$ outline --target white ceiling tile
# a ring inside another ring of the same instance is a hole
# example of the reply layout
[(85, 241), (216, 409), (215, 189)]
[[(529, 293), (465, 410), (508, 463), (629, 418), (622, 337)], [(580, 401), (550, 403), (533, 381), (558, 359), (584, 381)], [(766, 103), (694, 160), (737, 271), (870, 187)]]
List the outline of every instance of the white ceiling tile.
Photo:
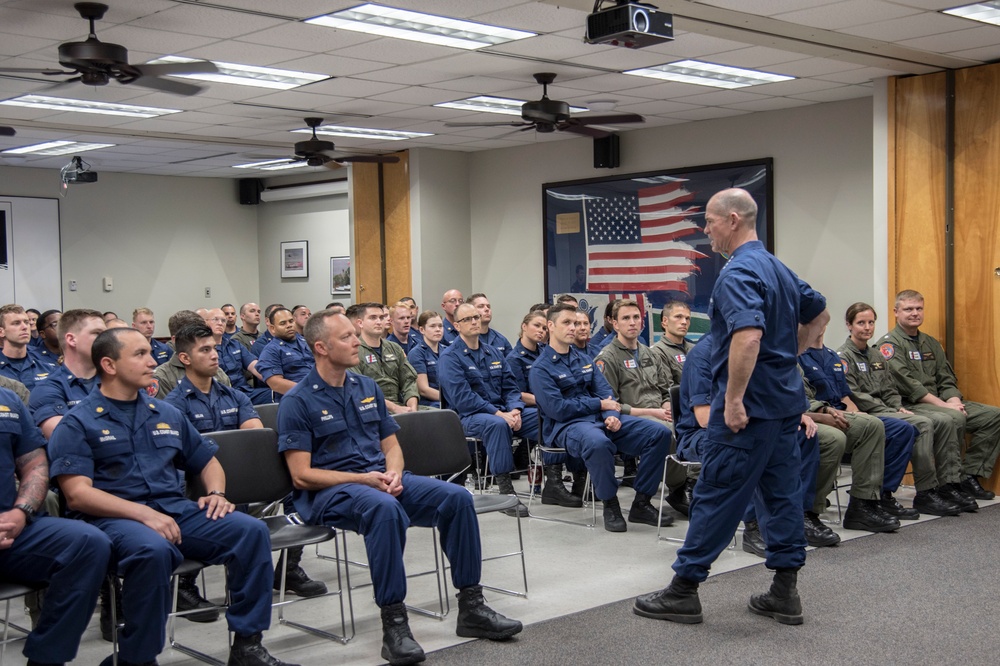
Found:
[(762, 95), (780, 97), (798, 93), (809, 92), (837, 87), (841, 85), (840, 83), (816, 79), (794, 79), (794, 80), (764, 84), (742, 89), (740, 90), (751, 91), (757, 95)]
[[(130, 0), (126, 3), (117, 3), (111, 6), (99, 25), (104, 24), (110, 25), (130, 21), (143, 16), (170, 8), (176, 5), (170, 0)], [(60, 16), (74, 18), (79, 21), (83, 21), (73, 5), (62, 0), (18, 0), (5, 3), (6, 7), (22, 9)]]
[(314, 52), (327, 52), (370, 41), (374, 38), (368, 34), (344, 30), (336, 30), (320, 25), (292, 22), (241, 36), (239, 41), (291, 49), (304, 49)]
[(892, 42), (965, 29), (970, 27), (969, 21), (948, 15), (932, 12), (927, 12), (889, 21), (882, 21), (869, 24), (856, 23), (853, 27), (845, 28), (842, 32), (858, 36)]
[(567, 88), (597, 92), (608, 92), (638, 88), (650, 85), (651, 79), (635, 76), (616, 74), (603, 74), (584, 78), (580, 78), (562, 82), (561, 85)]
[(765, 68), (781, 64), (788, 64), (789, 62), (808, 59), (807, 57), (800, 54), (793, 53), (779, 49), (761, 46), (754, 46), (719, 54), (715, 56), (720, 63), (745, 68)]
[(379, 101), (368, 99), (356, 99), (324, 106), (323, 108), (335, 112), (344, 112), (357, 113), (371, 115), (383, 115), (388, 113), (404, 111), (415, 106), (395, 102)]
[(328, 108), (331, 104), (349, 100), (349, 98), (337, 96), (317, 94), (295, 90), (291, 90), (264, 94), (247, 100), (259, 104), (300, 109), (318, 108)]
[(240, 12), (230, 11), (195, 5), (180, 5), (133, 21), (130, 25), (157, 30), (213, 37), (217, 39), (232, 38), (283, 24), (282, 20)]
[(953, 52), (949, 55), (952, 55), (982, 62), (992, 62), (1000, 60), (1000, 43), (996, 45), (974, 49), (965, 50)]
[(824, 5), (829, 0), (699, 0), (700, 4), (704, 4), (731, 10), (754, 14), (760, 16), (767, 16)]
[(306, 57), (275, 63), (282, 68), (302, 71), (322, 73), (332, 76), (352, 76), (377, 71), (383, 71), (393, 69), (390, 64), (352, 58), (322, 54), (315, 54)]
[[(5, 7), (0, 12), (0, 23), (3, 27), (4, 32), (56, 40), (60, 42), (87, 38), (88, 23), (79, 17), (61, 16)], [(98, 35), (103, 37), (102, 32), (98, 27)]]
[(687, 33), (676, 37), (674, 41), (650, 46), (643, 50), (661, 54), (665, 57), (661, 63), (667, 63), (678, 59), (703, 57), (711, 54), (727, 52), (747, 47), (747, 43), (705, 35), (699, 35), (692, 33)]
[(984, 26), (927, 36), (897, 42), (901, 46), (939, 53), (953, 53), (957, 51), (965, 51), (975, 48), (995, 46), (1000, 42), (1000, 29), (994, 26)]
[(404, 84), (412, 86), (420, 86), (453, 78), (453, 74), (433, 69), (433, 63), (429, 66), (419, 65), (407, 66), (387, 67), (383, 69), (358, 74), (356, 78), (375, 81)]
[(759, 100), (728, 105), (727, 108), (737, 109), (747, 111), (755, 112), (768, 111), (809, 105), (815, 103), (810, 101), (784, 97), (770, 97)]
[(673, 112), (697, 109), (699, 105), (670, 101), (647, 101), (647, 102), (625, 105), (620, 105), (615, 108), (615, 112), (632, 113), (637, 113), (648, 117), (654, 114), (667, 114)]
[(740, 89), (738, 90), (715, 90), (711, 92), (704, 92), (679, 98), (684, 103), (716, 106), (729, 105), (737, 103), (758, 100), (766, 96), (744, 91), (748, 89)]
[(400, 88), (391, 92), (370, 96), (371, 99), (417, 105), (430, 105), (454, 100), (454, 92), (425, 87), (415, 86), (405, 88)]
[(894, 4), (890, 2), (874, 2), (870, 0), (847, 0), (843, 2), (829, 3), (821, 6), (775, 15), (774, 19), (831, 30), (835, 30), (853, 26), (865, 25), (876, 22), (886, 22), (907, 16), (919, 14), (921, 10)]
[[(429, 106), (422, 107), (419, 106), (383, 115), (390, 118), (400, 117), (408, 119), (431, 121), (449, 119), (458, 119), (469, 114), (468, 112), (450, 109), (440, 108)], [(413, 131), (424, 131), (417, 129)]]
[[(301, 18), (309, 18), (338, 11), (359, 4), (358, 0), (281, 0), (280, 2), (271, 6), (265, 10), (273, 13)], [(253, 10), (262, 10), (261, 0), (213, 0), (213, 4)]]
[(697, 121), (728, 117), (747, 114), (751, 112), (725, 107), (705, 107), (690, 111), (682, 111), (669, 114), (669, 117), (690, 121)]
[[(519, 84), (508, 80), (482, 76), (469, 76), (428, 84), (428, 87), (454, 91), (458, 93), (481, 94), (494, 95), (517, 88)], [(460, 99), (470, 95), (460, 94), (455, 96), (455, 99)]]
[(847, 84), (866, 84), (871, 82), (872, 80), (889, 76), (898, 75), (904, 73), (898, 71), (872, 67), (865, 67), (863, 68), (833, 73), (824, 75), (820, 78), (824, 80)]
[(350, 98), (369, 97), (401, 89), (403, 85), (366, 80), (347, 77), (335, 78), (306, 85), (296, 89), (304, 92), (333, 95)]
[(826, 58), (812, 57), (783, 64), (782, 69), (784, 74), (792, 76), (803, 77), (807, 77), (820, 76), (836, 72), (841, 72), (856, 69), (860, 69), (864, 66)]
[(396, 64), (409, 64), (442, 58), (458, 54), (460, 50), (448, 47), (389, 38), (376, 38), (364, 43), (332, 51), (330, 52), (335, 55)]
[(802, 94), (793, 96), (797, 98), (817, 102), (828, 102), (872, 96), (872, 88), (868, 86), (854, 85), (844, 86), (844, 87)]
[(573, 39), (561, 36), (551, 35), (541, 35), (531, 38), (509, 42), (488, 48), (489, 52), (509, 53), (539, 58), (563, 60), (585, 55), (612, 50), (613, 47), (587, 44), (580, 39)]
[(131, 25), (121, 25), (112, 28), (99, 35), (102, 39), (123, 45), (127, 48), (133, 45), (145, 52), (151, 52), (165, 55), (194, 48), (212, 43), (218, 39), (209, 36), (182, 34), (174, 32), (169, 32)]
[[(46, 49), (39, 57), (50, 55), (54, 58), (57, 52), (58, 42), (54, 40), (3, 32), (0, 36), (0, 56), (14, 56), (31, 53), (39, 50)], [(8, 26), (4, 24), (2, 29), (7, 30)]]
[(623, 48), (612, 48), (612, 49), (589, 53), (587, 55), (570, 58), (570, 62), (597, 67), (619, 70), (627, 70), (663, 64), (663, 54), (642, 49), (635, 50)]
[(586, 22), (587, 12), (548, 4), (526, 2), (521, 4), (497, 11), (475, 15), (475, 21), (511, 28), (536, 32), (544, 32), (548, 33), (575, 28), (581, 30), (581, 38)]
[(522, 4), (526, 0), (390, 0), (386, 4), (399, 8), (428, 13), (442, 16), (458, 18), (468, 18), (494, 11), (503, 8)]
[(264, 67), (274, 66), (278, 63), (310, 56), (309, 52), (284, 48), (269, 47), (252, 43), (227, 40), (183, 51), (176, 54), (186, 57)]

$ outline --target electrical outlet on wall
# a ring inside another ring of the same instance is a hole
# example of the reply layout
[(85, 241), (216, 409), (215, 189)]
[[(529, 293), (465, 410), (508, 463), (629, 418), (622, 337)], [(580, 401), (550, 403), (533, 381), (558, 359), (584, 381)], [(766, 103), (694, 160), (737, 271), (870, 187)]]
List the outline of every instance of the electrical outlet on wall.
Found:
[(204, 294), (206, 299), (207, 298), (211, 298), (211, 287), (205, 287)]

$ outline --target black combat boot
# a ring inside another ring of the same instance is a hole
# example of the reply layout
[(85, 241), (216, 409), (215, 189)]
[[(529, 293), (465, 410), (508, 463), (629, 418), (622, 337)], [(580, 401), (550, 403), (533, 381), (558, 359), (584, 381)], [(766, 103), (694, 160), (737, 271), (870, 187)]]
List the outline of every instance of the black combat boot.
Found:
[(425, 654), (421, 647), (414, 639), (410, 630), (405, 606), (402, 602), (380, 608), (383, 628), (383, 642), (380, 656), (394, 666), (404, 666), (425, 661)]
[(486, 605), (482, 593), (482, 587), (478, 585), (462, 588), (458, 593), (459, 611), (457, 621), (456, 632), (459, 637), (480, 638), (486, 638), (492, 640), (505, 640), (521, 632), (523, 627), (521, 622), (506, 617), (498, 613)]
[(689, 517), (691, 498), (692, 500), (692, 493), (696, 480), (688, 478), (684, 483), (668, 493), (666, 500), (668, 504), (685, 518)]
[(557, 505), (565, 507), (576, 508), (582, 507), (582, 498), (575, 495), (567, 491), (562, 480), (563, 468), (563, 464), (555, 464), (545, 467), (545, 483), (541, 495), (541, 500), (542, 504), (553, 505)]
[(868, 500), (851, 497), (848, 507), (843, 516), (843, 526), (847, 529), (867, 531), (876, 533), (894, 531), (900, 527), (899, 521), (895, 517), (881, 511), (878, 500)]
[[(510, 474), (497, 474), (495, 477), (500, 495), (516, 495), (513, 486)], [(529, 514), (527, 507), (519, 502), (516, 506), (503, 511), (504, 514), (510, 516), (527, 517)]]
[(976, 512), (979, 508), (975, 497), (965, 491), (960, 483), (950, 483), (942, 485), (939, 490), (942, 494), (950, 499), (961, 507), (963, 512)]
[(623, 487), (634, 487), (634, 482), (637, 471), (637, 459), (633, 456), (627, 456), (623, 456), (623, 477), (620, 485)]
[(603, 501), (603, 519), (605, 529), (610, 532), (627, 532), (627, 525), (621, 511), (620, 504), (616, 495), (608, 500)]
[(928, 490), (918, 491), (915, 495), (913, 501), (913, 507), (923, 514), (937, 516), (957, 516), (962, 512), (962, 508), (945, 496), (940, 493), (938, 488)]
[(284, 662), (272, 656), (262, 644), (260, 633), (245, 635), (236, 632), (226, 666), (299, 666)]
[(824, 547), (833, 546), (839, 543), (841, 539), (839, 535), (821, 521), (816, 513), (809, 511), (804, 512), (804, 531), (808, 546), (819, 547)]
[(177, 611), (189, 611), (200, 610), (181, 616), (190, 621), (200, 623), (210, 623), (216, 621), (219, 616), (219, 609), (201, 595), (196, 583), (197, 574), (187, 574), (178, 577)]
[[(286, 572), (286, 591), (293, 593), (301, 597), (314, 597), (327, 593), (327, 587), (323, 582), (310, 579), (300, 565), (303, 554), (303, 547), (296, 547), (287, 549), (285, 566)], [(281, 580), (281, 571), (275, 571), (273, 583), (273, 589), (280, 590)]]
[(752, 596), (748, 606), (749, 610), (756, 614), (770, 617), (783, 624), (794, 625), (802, 624), (803, 620), (801, 601), (796, 588), (797, 576), (797, 569), (777, 569), (769, 591), (763, 594)]
[(583, 498), (586, 484), (587, 474), (586, 470), (576, 471), (572, 472), (573, 479), (570, 492), (574, 495)]
[(968, 475), (959, 484), (964, 492), (972, 496), (974, 499), (987, 501), (995, 499), (995, 494), (992, 492), (983, 488), (976, 476)]
[(766, 557), (766, 545), (762, 537), (757, 521), (747, 521), (745, 525), (742, 537), (742, 549), (746, 552), (756, 555), (762, 558)]
[(655, 526), (665, 527), (673, 524), (673, 517), (664, 513), (660, 518), (660, 513), (657, 508), (653, 507), (650, 501), (650, 496), (637, 492), (629, 512), (628, 522), (645, 524)]
[(637, 597), (634, 602), (633, 613), (645, 617), (687, 624), (694, 624), (703, 622), (702, 610), (697, 590), (699, 583), (694, 581), (675, 575), (668, 587), (662, 590)]
[(900, 504), (892, 494), (887, 490), (883, 489), (880, 502), (880, 506), (884, 512), (896, 517), (899, 520), (918, 520), (920, 516), (919, 511), (914, 508), (907, 508)]

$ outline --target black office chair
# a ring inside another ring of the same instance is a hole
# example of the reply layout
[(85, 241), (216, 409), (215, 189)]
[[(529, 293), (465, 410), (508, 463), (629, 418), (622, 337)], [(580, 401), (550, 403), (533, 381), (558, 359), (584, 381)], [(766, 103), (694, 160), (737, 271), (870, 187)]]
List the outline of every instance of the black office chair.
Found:
[[(3, 622), (3, 633), (0, 642), (0, 666), (2, 666), (7, 644), (24, 641), (31, 630), (11, 622), (9, 617), (11, 601), (22, 597), (31, 592), (44, 589), (48, 586), (44, 584), (24, 584), (8, 582), (0, 582), (0, 601), (5, 602), (5, 612)], [(9, 629), (13, 629), (21, 634), (10, 638)]]
[[(399, 414), (394, 417), (401, 428), (397, 435), (404, 458), (406, 471), (423, 476), (454, 477), (464, 472), (472, 463), (460, 419), (453, 410), (436, 410)], [(518, 505), (520, 501), (516, 496), (473, 494), (474, 506), (477, 515), (504, 511)], [(518, 515), (517, 522), (519, 550), (483, 558), (484, 562), (503, 558), (519, 556), (521, 560), (524, 592), (482, 584), (484, 588), (519, 597), (527, 597), (528, 588), (521, 521)], [(444, 589), (448, 590), (446, 576), (443, 580)], [(444, 565), (443, 553), (440, 562)]]
[(278, 431), (277, 423), (279, 403), (268, 403), (254, 406), (261, 420), (264, 427), (273, 430), (277, 433)]
[[(226, 474), (226, 497), (233, 504), (248, 504), (262, 502), (278, 502), (293, 490), (292, 480), (283, 455), (278, 452), (276, 432), (269, 428), (212, 432), (204, 435), (220, 446), (216, 455)], [(286, 599), (287, 548), (316, 544), (333, 540), (339, 553), (335, 531), (332, 527), (300, 524), (297, 516), (280, 515), (263, 518), (269, 529), (272, 550), (281, 552), (278, 563), (282, 573), (278, 601), (271, 605), (279, 609), (279, 623), (331, 640), (345, 644), (354, 637), (354, 620), (348, 573), (347, 578), (346, 598), (350, 620), (350, 636), (347, 635), (347, 618), (344, 607), (345, 597), (339, 566), (337, 570), (337, 588), (322, 596), (338, 595), (340, 601), (341, 635), (285, 619), (284, 606), (318, 597)], [(189, 479), (189, 486), (195, 486), (194, 492), (199, 493), (198, 479)]]

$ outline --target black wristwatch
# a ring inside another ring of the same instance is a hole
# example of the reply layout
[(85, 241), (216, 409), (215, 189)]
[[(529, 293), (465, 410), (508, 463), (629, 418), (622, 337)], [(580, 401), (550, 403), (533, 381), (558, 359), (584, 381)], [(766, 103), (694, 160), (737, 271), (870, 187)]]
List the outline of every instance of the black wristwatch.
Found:
[(25, 515), (25, 521), (26, 525), (30, 525), (36, 517), (37, 513), (35, 509), (31, 505), (27, 503), (22, 503), (12, 507), (21, 510)]

